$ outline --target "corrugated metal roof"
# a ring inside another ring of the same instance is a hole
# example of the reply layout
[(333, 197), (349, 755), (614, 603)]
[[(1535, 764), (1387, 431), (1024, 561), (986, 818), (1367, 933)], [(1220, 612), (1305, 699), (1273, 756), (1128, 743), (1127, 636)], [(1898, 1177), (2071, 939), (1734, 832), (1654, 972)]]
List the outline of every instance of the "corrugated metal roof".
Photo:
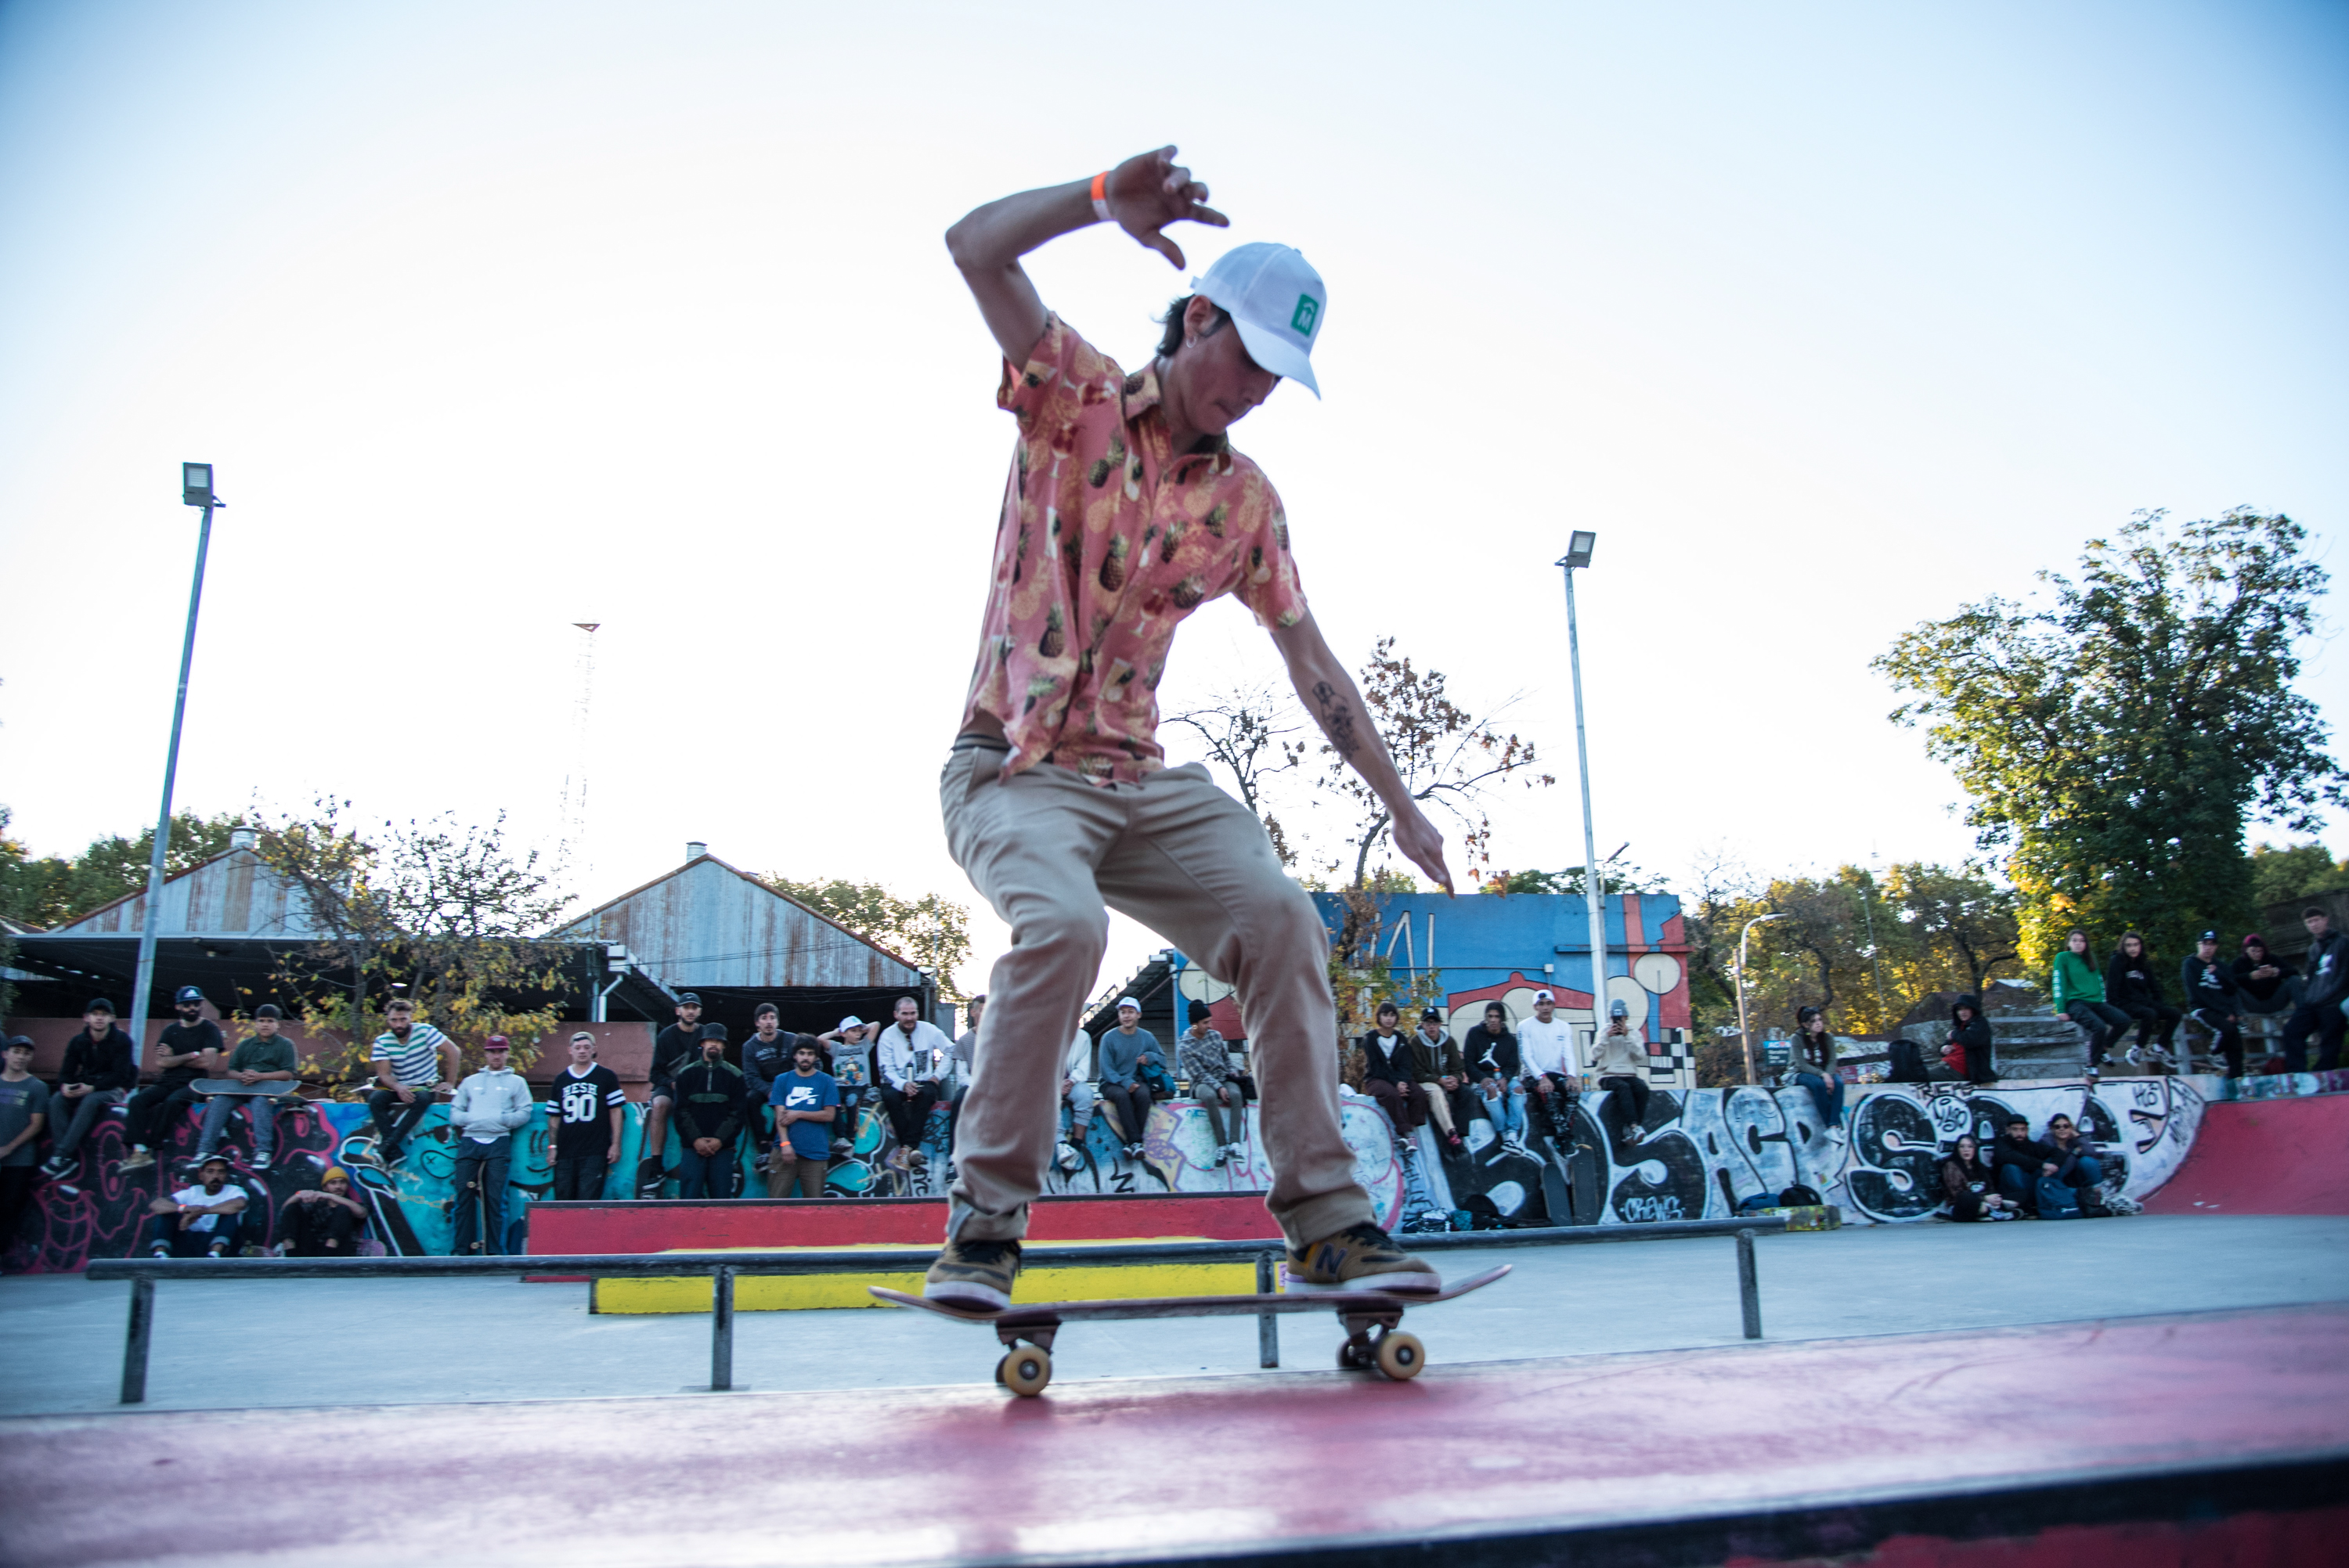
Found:
[[(297, 885), (270, 870), (253, 849), (235, 846), (166, 881), (162, 890), (159, 933), (297, 939), (319, 934)], [(147, 908), (144, 888), (54, 929), (53, 934), (129, 934), (141, 931)]]
[(919, 966), (777, 892), (715, 856), (704, 855), (608, 903), (550, 934), (625, 945), (636, 965), (674, 990), (691, 986), (866, 986), (919, 988)]

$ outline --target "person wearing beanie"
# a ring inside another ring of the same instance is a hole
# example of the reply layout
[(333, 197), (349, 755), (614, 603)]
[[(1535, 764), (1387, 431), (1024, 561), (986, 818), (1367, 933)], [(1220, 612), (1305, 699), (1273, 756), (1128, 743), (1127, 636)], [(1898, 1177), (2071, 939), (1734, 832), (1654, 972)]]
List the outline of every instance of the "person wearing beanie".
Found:
[[(1187, 1006), (1188, 1027), (1177, 1042), (1178, 1066), (1188, 1081), (1190, 1095), (1207, 1115), (1216, 1152), (1211, 1163), (1218, 1168), (1245, 1153), (1241, 1135), (1246, 1102), (1232, 1077), (1227, 1041), (1211, 1025), (1212, 1007), (1203, 1001), (1192, 1000)], [(1228, 1133), (1223, 1113), (1226, 1109), (1232, 1114)]]
[(1613, 1141), (1619, 1150), (1643, 1139), (1651, 1092), (1648, 1079), (1648, 1054), (1642, 1028), (1630, 1021), (1628, 1005), (1619, 998), (1610, 1002), (1609, 1023), (1593, 1046), (1593, 1068), (1599, 1088), (1609, 1092), (1601, 1109), (1601, 1119), (1609, 1124)]
[(130, 1037), (117, 1026), (109, 999), (94, 997), (84, 1010), (84, 1028), (68, 1041), (53, 1108), (64, 1131), (53, 1138), (50, 1156), (42, 1167), (42, 1176), (52, 1181), (65, 1180), (78, 1169), (80, 1145), (111, 1106), (120, 1103), (138, 1087), (139, 1070)]
[(366, 1207), (351, 1194), (349, 1174), (340, 1166), (331, 1166), (323, 1172), (319, 1187), (300, 1189), (288, 1197), (279, 1214), (279, 1229), (283, 1238), (282, 1255), (292, 1257), (356, 1257), (367, 1219)]
[(449, 1122), (459, 1132), (450, 1179), (456, 1192), (452, 1256), (505, 1253), (503, 1212), (513, 1133), (528, 1122), (537, 1103), (526, 1082), (510, 1068), (510, 1043), (503, 1035), (492, 1035), (483, 1042), (484, 1068), (461, 1081), (449, 1107)]

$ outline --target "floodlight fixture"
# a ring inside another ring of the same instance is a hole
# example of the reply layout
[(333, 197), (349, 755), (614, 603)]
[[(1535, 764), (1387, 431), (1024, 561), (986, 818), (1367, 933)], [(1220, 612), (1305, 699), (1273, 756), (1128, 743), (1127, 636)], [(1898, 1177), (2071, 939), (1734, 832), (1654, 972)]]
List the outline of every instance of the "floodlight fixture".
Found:
[(206, 462), (182, 462), (182, 502), (189, 506), (209, 508), (216, 504), (212, 490), (212, 464)]
[(1568, 570), (1586, 569), (1590, 566), (1596, 536), (1593, 531), (1575, 531), (1571, 535), (1568, 552), (1557, 564)]

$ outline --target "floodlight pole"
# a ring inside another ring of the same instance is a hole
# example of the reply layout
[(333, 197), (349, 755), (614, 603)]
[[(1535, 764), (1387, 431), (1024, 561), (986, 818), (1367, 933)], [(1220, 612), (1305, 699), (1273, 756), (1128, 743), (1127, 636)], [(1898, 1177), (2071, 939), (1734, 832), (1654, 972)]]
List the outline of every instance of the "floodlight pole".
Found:
[(1740, 1034), (1744, 1057), (1746, 1083), (1758, 1084), (1757, 1058), (1747, 1021), (1745, 978), (1746, 938), (1754, 925), (1787, 917), (1784, 913), (1761, 915), (1746, 923), (1741, 932), (1736, 969), (1737, 997)]
[(212, 493), (212, 464), (183, 464), (183, 503), (202, 506), (202, 519), (169, 745), (160, 814), (153, 839), (147, 892), (141, 921), (135, 986), (129, 1002), (135, 1063), (141, 1063), (146, 1047), (144, 1035), (154, 974), (158, 931), (172, 809), (176, 772), (213, 510), (225, 504)]
[(1604, 896), (1595, 850), (1595, 832), (1588, 773), (1583, 692), (1579, 668), (1578, 616), (1573, 583), (1576, 567), (1588, 567), (1596, 535), (1586, 531), (1574, 534), (1568, 555), (1556, 563), (1563, 569), (1569, 634), (1569, 656), (1586, 854), (1585, 892), (1591, 957), (1592, 1037), (1594, 1052), (1606, 1009), (1607, 960)]

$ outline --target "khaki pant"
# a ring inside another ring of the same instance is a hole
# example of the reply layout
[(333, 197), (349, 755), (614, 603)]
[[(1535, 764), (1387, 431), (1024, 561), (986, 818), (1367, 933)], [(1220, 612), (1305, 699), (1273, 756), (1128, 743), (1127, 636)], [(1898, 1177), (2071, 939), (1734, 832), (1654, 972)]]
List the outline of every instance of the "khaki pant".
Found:
[(800, 1198), (822, 1199), (830, 1161), (795, 1156), (786, 1138), (780, 1140), (771, 1158), (767, 1181), (768, 1196), (771, 1201), (792, 1198), (794, 1185), (798, 1186)]
[(1340, 1126), (1334, 1006), (1327, 975), (1327, 932), (1310, 898), (1284, 874), (1260, 824), (1195, 764), (1152, 773), (1140, 785), (1088, 786), (1072, 771), (1047, 763), (999, 781), (1000, 751), (967, 746), (952, 751), (941, 776), (941, 800), (950, 851), (1012, 933), (1013, 946), (995, 965), (960, 1128), (948, 1233), (981, 1240), (1021, 1237), (1055, 1142), (1061, 1063), (1107, 944), (1105, 903), (1153, 928), (1215, 977), (1237, 986), (1261, 1085), (1260, 1135), (1275, 1175), (1266, 1205), (1293, 1245), (1375, 1220)]

